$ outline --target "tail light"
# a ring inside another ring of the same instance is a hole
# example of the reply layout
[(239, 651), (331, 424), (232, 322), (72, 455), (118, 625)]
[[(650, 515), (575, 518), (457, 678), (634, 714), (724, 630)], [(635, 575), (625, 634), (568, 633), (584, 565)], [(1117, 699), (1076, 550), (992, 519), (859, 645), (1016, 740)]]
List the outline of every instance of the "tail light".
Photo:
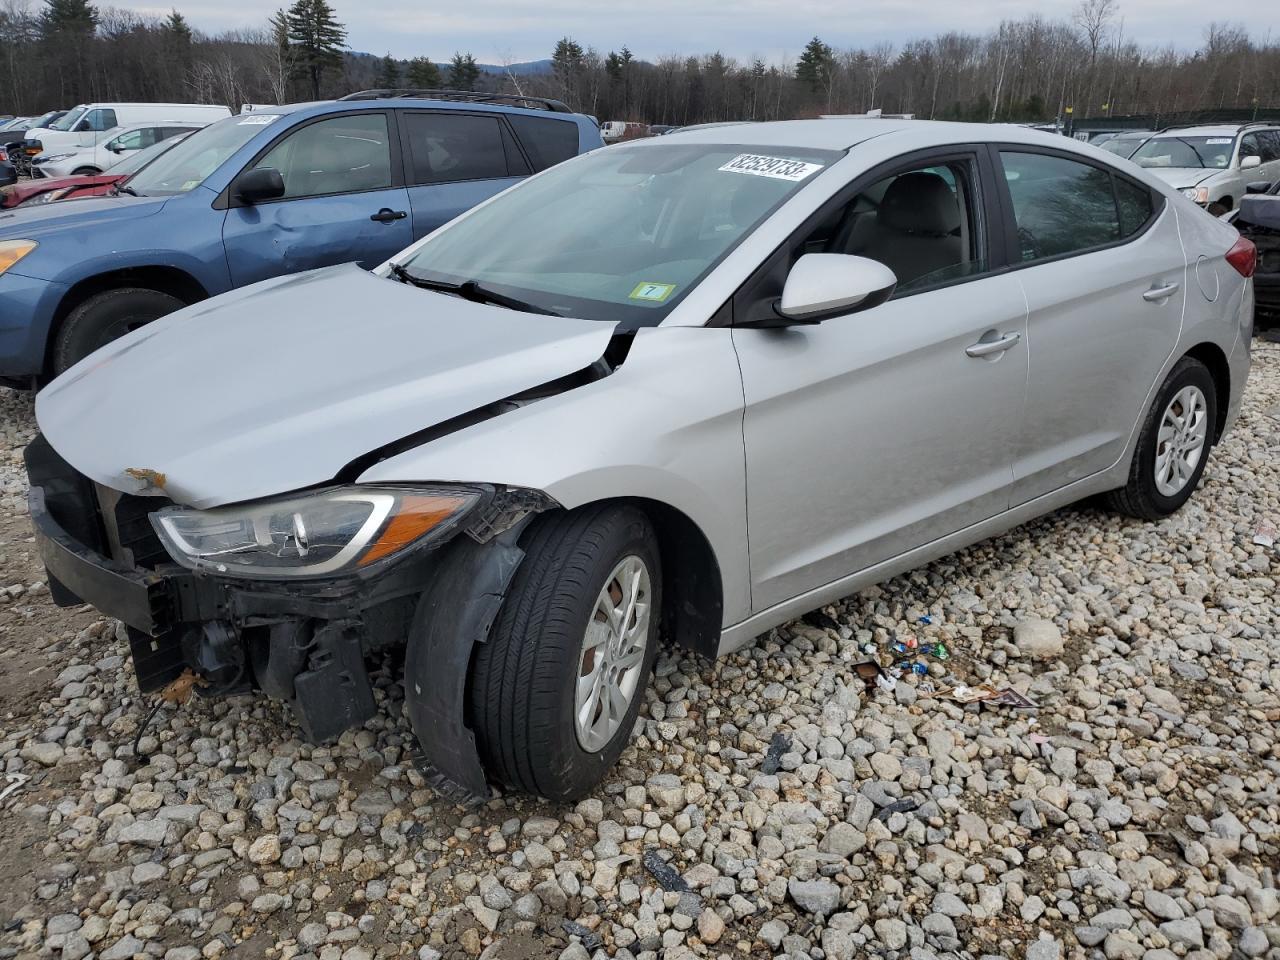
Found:
[(1226, 254), (1225, 259), (1244, 278), (1252, 277), (1256, 269), (1257, 257), (1256, 247), (1251, 241), (1241, 236)]

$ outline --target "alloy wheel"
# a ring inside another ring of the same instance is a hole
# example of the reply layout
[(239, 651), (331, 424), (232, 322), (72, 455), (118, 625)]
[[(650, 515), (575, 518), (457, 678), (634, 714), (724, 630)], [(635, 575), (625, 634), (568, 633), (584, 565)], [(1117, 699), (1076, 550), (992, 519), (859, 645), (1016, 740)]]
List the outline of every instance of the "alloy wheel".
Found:
[(1157, 438), (1154, 477), (1157, 490), (1165, 497), (1174, 497), (1190, 482), (1205, 451), (1208, 438), (1208, 405), (1203, 392), (1196, 386), (1190, 385), (1179, 390), (1171, 400), (1163, 413)]
[(630, 554), (618, 563), (600, 590), (584, 635), (576, 684), (574, 715), (577, 738), (582, 749), (592, 753), (602, 750), (613, 738), (624, 721), (639, 686), (647, 654), (651, 608), (651, 587), (649, 569), (640, 557)]

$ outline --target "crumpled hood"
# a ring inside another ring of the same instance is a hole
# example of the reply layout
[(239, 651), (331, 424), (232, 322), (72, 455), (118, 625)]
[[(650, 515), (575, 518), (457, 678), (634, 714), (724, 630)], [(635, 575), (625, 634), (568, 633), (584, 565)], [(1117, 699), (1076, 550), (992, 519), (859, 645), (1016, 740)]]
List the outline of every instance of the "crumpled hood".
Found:
[(1144, 170), (1176, 188), (1184, 189), (1196, 186), (1205, 180), (1224, 171), (1217, 169), (1196, 168), (1150, 167), (1145, 167)]
[(48, 235), (63, 230), (102, 230), (119, 221), (130, 221), (155, 214), (166, 204), (168, 197), (136, 197), (125, 196), (84, 198), (72, 203), (56, 203), (27, 207), (20, 207), (0, 211), (0, 239), (31, 239), (39, 241)]
[(44, 436), (64, 459), (92, 480), (128, 493), (159, 494), (201, 508), (274, 495), (325, 482), (358, 457), (415, 432), (588, 366), (602, 356), (613, 333), (612, 323), (527, 314), (416, 288), (347, 265), (271, 280), (186, 308), (128, 335), (78, 363), (36, 396), (36, 416)]

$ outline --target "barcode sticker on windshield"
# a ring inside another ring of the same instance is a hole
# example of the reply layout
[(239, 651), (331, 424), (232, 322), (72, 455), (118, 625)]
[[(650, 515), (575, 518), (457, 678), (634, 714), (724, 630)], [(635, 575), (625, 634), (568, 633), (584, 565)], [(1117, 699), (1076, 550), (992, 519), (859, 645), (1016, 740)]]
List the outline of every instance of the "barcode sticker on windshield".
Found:
[(1234, 141), (1229, 137), (1210, 137), (1205, 140), (1207, 145), (1223, 145), (1230, 144)]
[(264, 125), (269, 124), (278, 119), (279, 115), (269, 114), (260, 114), (250, 113), (239, 120), (239, 125)]
[(800, 181), (822, 169), (824, 165), (783, 158), (744, 154), (739, 155), (720, 167), (719, 171), (767, 177), (794, 182)]

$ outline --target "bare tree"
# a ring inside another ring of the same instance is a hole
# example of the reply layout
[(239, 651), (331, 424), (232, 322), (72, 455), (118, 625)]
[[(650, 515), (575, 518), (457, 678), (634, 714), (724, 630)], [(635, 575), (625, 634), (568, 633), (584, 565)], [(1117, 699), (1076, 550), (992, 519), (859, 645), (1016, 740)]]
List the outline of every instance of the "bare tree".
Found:
[(1083, 33), (1085, 42), (1089, 52), (1089, 68), (1088, 85), (1085, 106), (1087, 110), (1092, 110), (1098, 53), (1111, 22), (1117, 12), (1118, 6), (1115, 0), (1081, 0), (1073, 16), (1074, 21)]

